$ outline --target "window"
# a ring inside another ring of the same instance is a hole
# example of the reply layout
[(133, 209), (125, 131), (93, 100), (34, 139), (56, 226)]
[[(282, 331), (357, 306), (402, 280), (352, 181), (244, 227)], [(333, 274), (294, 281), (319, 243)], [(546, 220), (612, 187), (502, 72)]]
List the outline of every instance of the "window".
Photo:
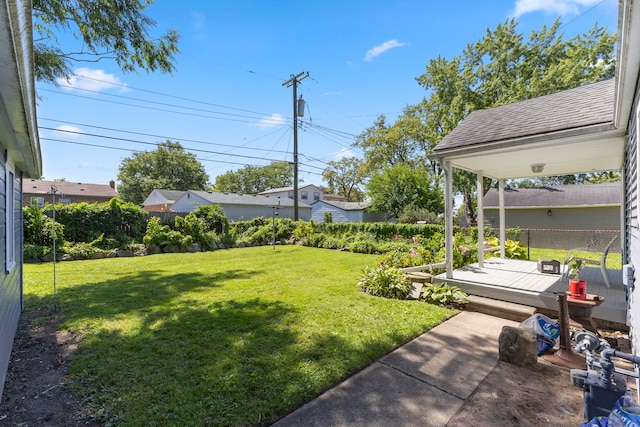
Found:
[(44, 197), (31, 197), (30, 200), (30, 205), (35, 207), (39, 207), (41, 208), (45, 206), (45, 201)]
[(301, 192), (301, 199), (306, 200), (308, 199), (308, 191), (304, 190), (302, 191)]
[(15, 215), (15, 196), (14, 192), (15, 180), (15, 173), (12, 165), (7, 162), (6, 167), (5, 198), (6, 213), (5, 218), (6, 222), (5, 226), (6, 264), (6, 272), (10, 272), (15, 265), (15, 225), (14, 221)]
[(291, 191), (289, 192), (288, 193), (288, 198), (293, 199), (293, 192)]
[(320, 196), (319, 192), (314, 192), (314, 201), (318, 201), (320, 200)]

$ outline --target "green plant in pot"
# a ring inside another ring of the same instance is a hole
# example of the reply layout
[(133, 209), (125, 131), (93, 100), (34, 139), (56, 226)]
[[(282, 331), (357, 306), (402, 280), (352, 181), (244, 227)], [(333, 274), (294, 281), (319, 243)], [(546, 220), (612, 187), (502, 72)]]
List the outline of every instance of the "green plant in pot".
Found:
[(578, 258), (573, 258), (568, 262), (569, 268), (569, 298), (578, 299), (582, 300), (586, 299), (586, 293), (587, 281), (580, 279), (580, 274), (581, 268), (583, 264), (583, 260)]

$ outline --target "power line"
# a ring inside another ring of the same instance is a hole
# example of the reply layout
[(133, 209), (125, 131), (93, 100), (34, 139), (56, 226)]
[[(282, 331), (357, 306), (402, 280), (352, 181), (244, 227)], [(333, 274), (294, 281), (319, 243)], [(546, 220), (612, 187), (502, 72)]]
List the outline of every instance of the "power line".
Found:
[[(127, 148), (118, 147), (105, 145), (88, 143), (84, 142), (63, 140), (52, 138), (41, 137), (40, 140), (43, 141), (48, 141), (64, 143), (83, 146), (108, 149), (136, 153), (142, 153), (143, 151)], [(249, 166), (262, 167), (262, 165), (221, 160), (206, 158), (198, 158), (199, 161), (205, 161), (218, 163), (235, 165), (244, 166)], [(321, 176), (321, 174), (314, 172), (303, 170), (303, 172), (315, 175)], [(308, 166), (312, 167), (311, 165)]]
[[(87, 76), (76, 74), (72, 74), (75, 76), (90, 80), (108, 84), (128, 89), (132, 89), (143, 92), (166, 97), (186, 101), (204, 105), (208, 105), (237, 111), (260, 115), (269, 115), (264, 113), (233, 107), (226, 106), (219, 104), (173, 95), (151, 90), (134, 87), (128, 85), (111, 82)], [(73, 89), (90, 91), (91, 90), (74, 87), (72, 86)]]
[[(155, 143), (125, 138), (95, 134), (79, 132), (75, 131), (67, 130), (61, 130), (64, 132), (74, 134), (101, 138), (118, 141), (130, 142), (158, 147), (160, 143)], [(184, 147), (185, 150), (193, 152), (198, 152), (217, 155), (230, 155), (225, 153), (199, 149), (193, 148)], [(234, 157), (238, 157), (251, 159), (258, 160), (266, 160), (274, 162), (278, 162), (283, 160), (269, 159), (260, 157), (245, 155), (237, 154), (233, 154)], [(45, 139), (47, 138), (39, 138), (41, 139)], [(52, 140), (54, 139), (46, 139), (48, 140)], [(47, 129), (52, 129), (50, 128), (44, 128)]]
[[(107, 127), (87, 124), (60, 120), (47, 118), (39, 118), (39, 120), (51, 121), (60, 123), (64, 123), (73, 125), (86, 127), (130, 134), (170, 140), (174, 140), (182, 142), (190, 142), (202, 144), (211, 145), (241, 149), (261, 151), (269, 151), (287, 154), (290, 152), (281, 150), (268, 150), (263, 148), (239, 146), (228, 144), (216, 143), (205, 141), (182, 138), (171, 136), (160, 135), (141, 132), (123, 130)], [(253, 142), (272, 135), (277, 132), (282, 132), (281, 128), (270, 133), (247, 142)], [(64, 129), (51, 128), (42, 126), (38, 128), (61, 132), (65, 132)]]
[[(217, 117), (208, 115), (192, 113), (165, 109), (139, 105), (115, 101), (68, 93), (51, 91), (52, 90), (44, 90), (47, 91), (54, 92), (60, 95), (88, 99), (105, 103), (135, 107), (149, 110), (165, 112), (176, 114), (220, 120), (247, 123), (252, 123), (254, 124), (262, 122), (267, 122), (276, 125), (282, 125), (281, 121), (272, 119), (268, 116), (260, 118), (245, 116), (236, 116), (239, 117), (244, 117), (254, 120), (242, 120), (238, 119)], [(211, 112), (211, 114), (230, 115), (226, 113)], [(143, 102), (153, 102), (144, 100)], [(181, 108), (188, 108), (186, 107), (178, 107)]]

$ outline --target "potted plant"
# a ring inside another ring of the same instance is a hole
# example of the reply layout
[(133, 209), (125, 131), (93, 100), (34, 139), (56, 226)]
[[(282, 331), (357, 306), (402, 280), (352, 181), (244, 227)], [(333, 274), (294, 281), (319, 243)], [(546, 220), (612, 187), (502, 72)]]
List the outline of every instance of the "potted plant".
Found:
[(588, 283), (584, 280), (581, 280), (580, 275), (580, 270), (583, 264), (583, 260), (578, 258), (573, 258), (568, 262), (569, 268), (569, 298), (584, 300), (587, 299), (586, 288)]

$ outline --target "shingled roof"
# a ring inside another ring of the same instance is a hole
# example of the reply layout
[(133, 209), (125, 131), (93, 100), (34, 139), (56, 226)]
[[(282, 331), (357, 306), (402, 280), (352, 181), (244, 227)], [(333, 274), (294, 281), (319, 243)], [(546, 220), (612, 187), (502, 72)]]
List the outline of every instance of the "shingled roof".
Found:
[(442, 152), (479, 145), (563, 131), (613, 123), (615, 79), (609, 79), (603, 81), (523, 101), (484, 110), (476, 110), (471, 113), (434, 148), (436, 155)]
[[(234, 193), (213, 192), (189, 190), (188, 193), (194, 194), (214, 204), (218, 204), (231, 205), (229, 204), (240, 205), (267, 206), (273, 206), (277, 203), (282, 207), (290, 207), (294, 206), (294, 200), (287, 198), (271, 197), (263, 195)], [(304, 203), (299, 203), (299, 206), (306, 207), (310, 206)]]
[(100, 184), (92, 184), (61, 181), (52, 181), (31, 179), (29, 180), (23, 180), (23, 193), (41, 195), (51, 194), (51, 188), (55, 187), (58, 195), (69, 196), (77, 196), (103, 198), (108, 199), (118, 197), (118, 193), (116, 192), (115, 188), (110, 185)]
[[(538, 207), (581, 206), (620, 205), (621, 191), (621, 185), (618, 181), (613, 183), (547, 186), (532, 188), (505, 188), (504, 197), (505, 207), (511, 208), (518, 207)], [(499, 204), (497, 189), (490, 189), (484, 197), (484, 208), (497, 208)]]

